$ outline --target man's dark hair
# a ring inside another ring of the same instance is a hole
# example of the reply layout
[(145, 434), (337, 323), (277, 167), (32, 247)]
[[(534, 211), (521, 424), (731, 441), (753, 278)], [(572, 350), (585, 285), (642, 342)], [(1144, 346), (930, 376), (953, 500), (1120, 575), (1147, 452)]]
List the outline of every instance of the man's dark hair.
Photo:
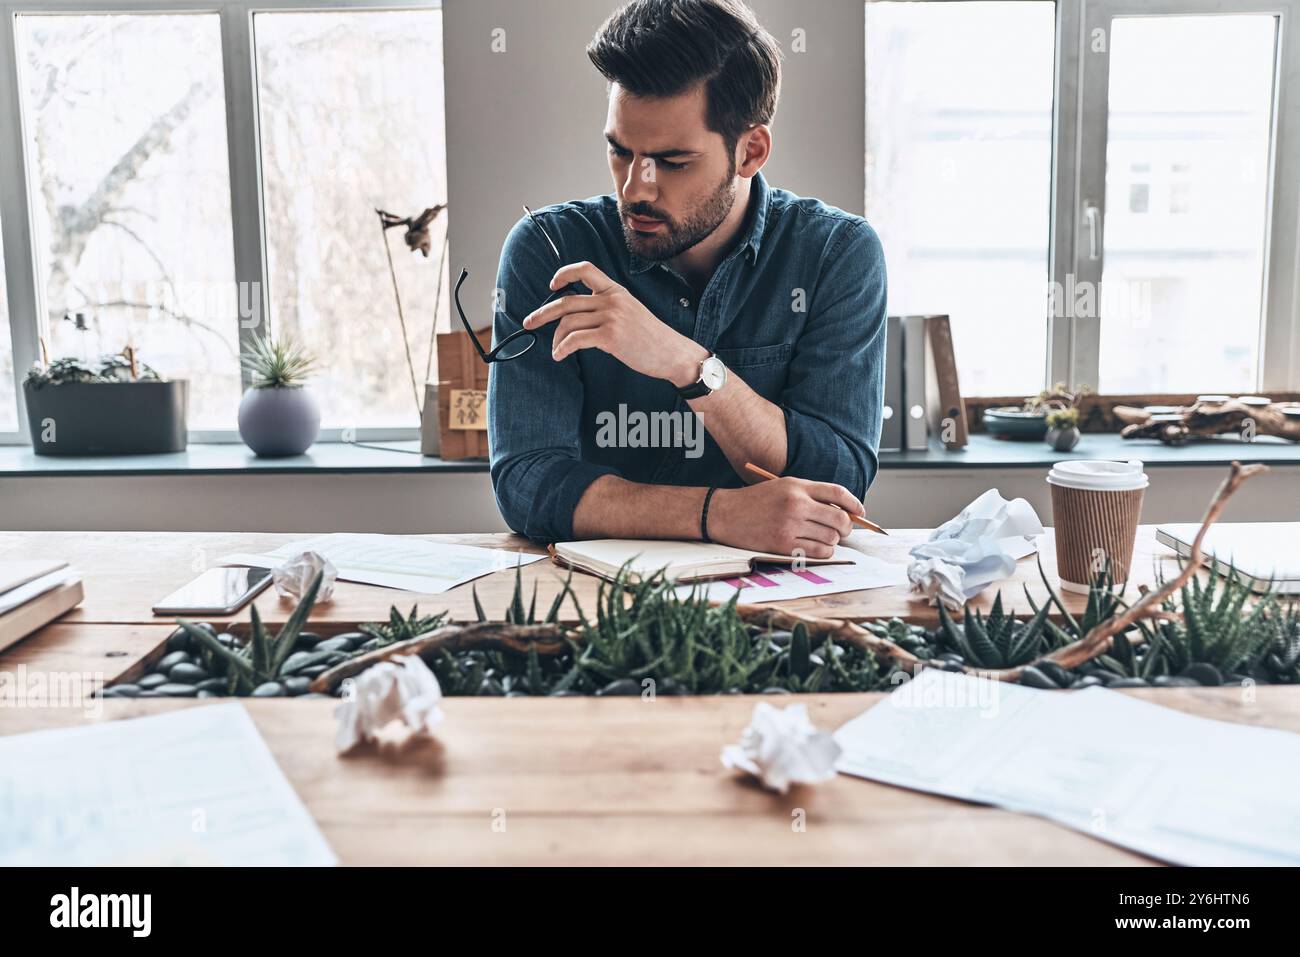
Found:
[(720, 134), (732, 152), (740, 135), (755, 124), (770, 123), (776, 110), (780, 83), (780, 48), (772, 36), (760, 25), (752, 11), (738, 0), (632, 0), (609, 17), (588, 45), (587, 54), (602, 76), (637, 96), (662, 97), (678, 95), (704, 83), (709, 128)]

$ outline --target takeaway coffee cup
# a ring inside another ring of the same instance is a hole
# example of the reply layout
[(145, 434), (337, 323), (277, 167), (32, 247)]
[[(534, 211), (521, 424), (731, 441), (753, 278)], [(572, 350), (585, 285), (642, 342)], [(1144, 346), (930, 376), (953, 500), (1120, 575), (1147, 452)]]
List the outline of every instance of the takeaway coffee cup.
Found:
[(1127, 582), (1144, 492), (1149, 482), (1141, 461), (1073, 460), (1055, 464), (1047, 477), (1051, 492), (1058, 572), (1062, 589), (1085, 593), (1092, 579), (1108, 565), (1114, 581), (1120, 583)]

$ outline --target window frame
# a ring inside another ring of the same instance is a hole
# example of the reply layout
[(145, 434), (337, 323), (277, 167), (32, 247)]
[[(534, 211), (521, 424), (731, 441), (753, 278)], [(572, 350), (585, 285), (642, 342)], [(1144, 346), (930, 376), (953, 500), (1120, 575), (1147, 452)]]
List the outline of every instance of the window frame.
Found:
[[(46, 311), (32, 227), (30, 165), (27, 154), (26, 125), (16, 42), (16, 17), (22, 15), (165, 14), (214, 14), (219, 15), (229, 174), (235, 280), (238, 284), (257, 283), (256, 307), (269, 319), (269, 285), (253, 19), (259, 13), (308, 12), (442, 10), (442, 0), (212, 0), (206, 3), (189, 0), (55, 0), (0, 2), (0, 170), (9, 171), (0, 177), (0, 237), (6, 271), (18, 431), (0, 433), (0, 445), (23, 445), (31, 443), (21, 380), (39, 357), (39, 334)], [(318, 441), (376, 441), (407, 440), (419, 437), (420, 428), (323, 428)], [(240, 443), (236, 428), (218, 430), (190, 430), (189, 441), (197, 443)], [(247, 351), (257, 327), (232, 315), (231, 321), (239, 322), (240, 353)], [(241, 368), (241, 381), (246, 389), (251, 377)]]

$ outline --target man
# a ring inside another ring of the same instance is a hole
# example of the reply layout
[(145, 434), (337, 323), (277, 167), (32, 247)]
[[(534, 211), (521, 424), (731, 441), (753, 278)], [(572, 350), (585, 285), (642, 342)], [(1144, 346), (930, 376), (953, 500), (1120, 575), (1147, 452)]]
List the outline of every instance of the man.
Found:
[[(771, 124), (778, 100), (781, 51), (739, 0), (634, 0), (608, 18), (586, 50), (610, 87), (604, 132), (615, 193), (545, 208), (515, 224), (504, 244), (497, 282), (496, 341), (526, 327), (538, 340), (521, 358), (492, 364), (489, 390), (491, 471), (497, 503), (509, 526), (525, 536), (549, 541), (604, 537), (704, 540), (787, 554), (826, 557), (852, 528), (848, 513), (864, 515), (862, 500), (875, 475), (882, 410), (886, 281), (880, 241), (862, 218), (768, 185), (760, 172), (772, 150)], [(551, 293), (577, 281), (592, 294), (564, 294), (542, 306)], [(748, 462), (782, 477), (764, 482), (744, 467)], [(546, 236), (553, 237), (565, 265), (557, 270)]]

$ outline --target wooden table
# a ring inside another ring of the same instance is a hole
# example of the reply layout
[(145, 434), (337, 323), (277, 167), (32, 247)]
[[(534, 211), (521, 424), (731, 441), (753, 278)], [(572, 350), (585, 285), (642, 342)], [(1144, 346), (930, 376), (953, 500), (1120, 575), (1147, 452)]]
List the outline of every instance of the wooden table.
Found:
[[(170, 622), (151, 615), (152, 604), (231, 552), (261, 553), (311, 536), (265, 533), (48, 533), (0, 532), (0, 555), (69, 560), (84, 572), (85, 602), (61, 620), (80, 623), (153, 624)], [(488, 615), (499, 615), (508, 606), (515, 582), (514, 570), (488, 576), (438, 595), (426, 595), (339, 581), (333, 602), (318, 605), (311, 619), (321, 633), (345, 630), (359, 622), (387, 619), (392, 604), (407, 612), (416, 603), (425, 614), (447, 609), (454, 620), (476, 620), (471, 593), (476, 589)], [(904, 587), (888, 587), (786, 602), (785, 607), (812, 614), (857, 620), (900, 617), (930, 626), (937, 622), (935, 608), (909, 595)], [(971, 607), (986, 611), (1000, 588), (1007, 609), (1030, 614), (1025, 587), (1039, 604), (1047, 597), (1034, 555), (1020, 561), (1014, 575), (976, 598)], [(1153, 527), (1141, 527), (1132, 564), (1132, 586), (1154, 583), (1158, 569), (1167, 574), (1177, 570), (1173, 552), (1155, 541)], [(864, 551), (883, 560), (906, 564), (909, 548), (926, 539), (929, 530), (905, 529), (863, 537)], [(536, 584), (539, 608), (546, 609), (563, 582), (567, 571), (546, 560), (522, 567), (526, 601)], [(498, 533), (475, 535), (421, 535), (416, 538), (540, 554), (544, 548), (520, 536)], [(256, 603), (265, 621), (284, 620), (294, 605), (268, 591)], [(584, 609), (593, 609), (599, 580), (579, 572), (573, 576), (574, 590)], [(1042, 565), (1055, 585), (1055, 548), (1050, 528), (1041, 545)], [(1086, 597), (1063, 592), (1070, 611), (1083, 610)], [(247, 621), (247, 609), (228, 620)], [(564, 604), (565, 618), (572, 619), (572, 605)]]
[[(842, 776), (826, 784), (777, 797), (720, 766), (719, 751), (739, 738), (758, 699), (752, 696), (661, 698), (448, 699), (437, 742), (395, 758), (369, 753), (340, 760), (333, 751), (333, 701), (287, 699), (244, 700), (249, 713), (341, 861), (348, 864), (617, 863), (647, 864), (1136, 864), (1148, 860), (1046, 821)], [(0, 655), (0, 672), (16, 668), (101, 673), (109, 681), (156, 651), (172, 628), (149, 615), (149, 604), (225, 552), (267, 549), (299, 535), (0, 534), (0, 555), (71, 558), (85, 575), (85, 605)], [(1300, 690), (1263, 686), (1247, 701), (1238, 689), (1153, 689), (1128, 692), (1204, 716), (1300, 731)], [(204, 705), (204, 701), (103, 700), (101, 716), (77, 709), (0, 708), (0, 735)], [(336, 600), (319, 618), (333, 631), (385, 616), (391, 602), (407, 609), (416, 598), (407, 593), (341, 583)], [(798, 602), (795, 606), (853, 618), (926, 615), (897, 588)], [(875, 694), (800, 696), (818, 727), (834, 728), (881, 699)], [(422, 608), (471, 617), (465, 589), (419, 599)], [(513, 572), (479, 582), (490, 615), (503, 607), (513, 584)], [(1168, 559), (1144, 528), (1135, 574)], [(558, 569), (540, 563), (525, 570), (525, 579), (539, 581), (539, 596), (550, 594)], [(901, 531), (881, 546), (897, 557), (924, 533)], [(454, 541), (519, 547), (522, 541), (503, 536), (453, 536)], [(1007, 585), (1007, 597), (1038, 577), (1031, 559)], [(263, 598), (258, 609), (269, 612), (276, 599)], [(1054, 567), (1048, 541), (1044, 564)]]

